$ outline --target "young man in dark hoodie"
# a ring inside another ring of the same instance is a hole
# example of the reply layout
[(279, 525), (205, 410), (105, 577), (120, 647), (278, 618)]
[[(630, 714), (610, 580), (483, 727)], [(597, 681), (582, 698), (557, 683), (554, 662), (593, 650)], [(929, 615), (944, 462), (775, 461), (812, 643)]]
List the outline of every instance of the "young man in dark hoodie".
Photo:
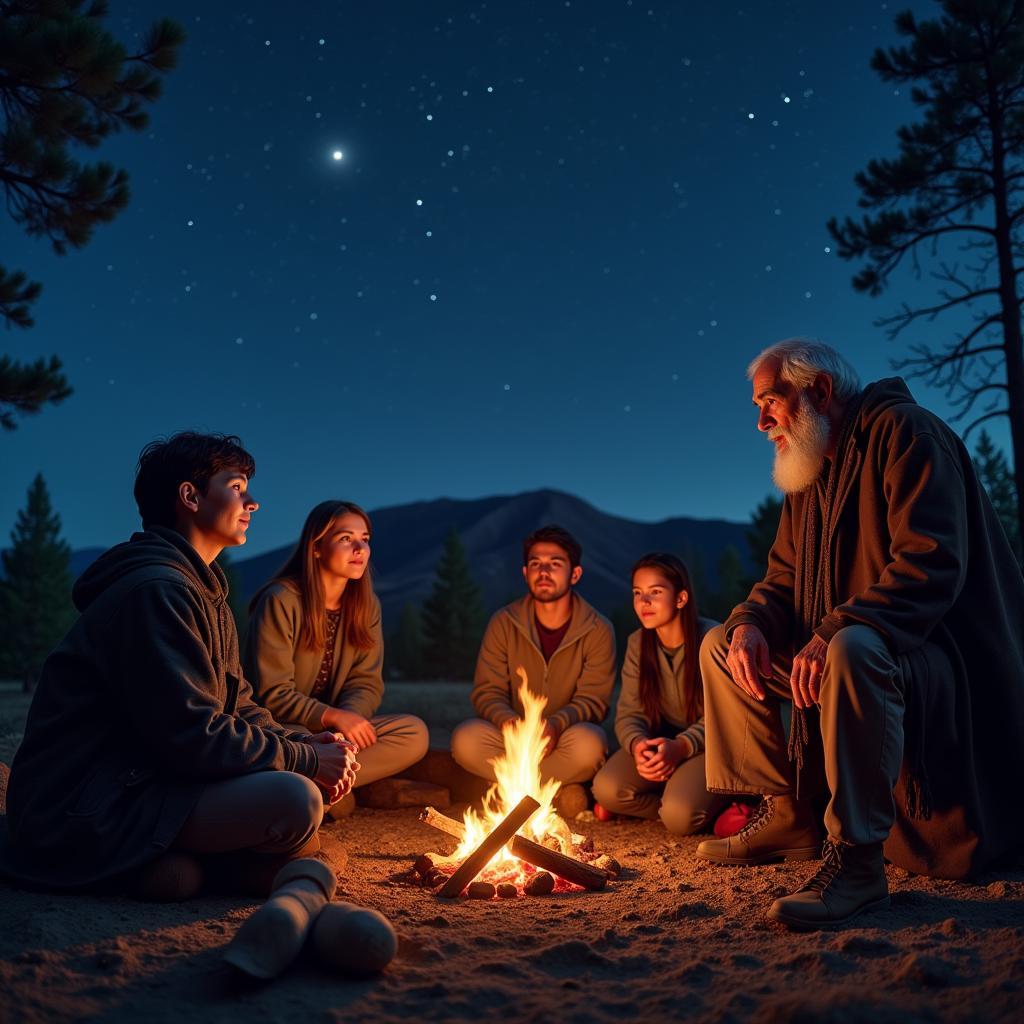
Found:
[[(902, 379), (885, 379), (862, 388), (851, 366), (826, 345), (797, 339), (771, 346), (749, 368), (759, 427), (776, 446), (774, 480), (787, 496), (765, 576), (723, 625), (706, 634), (700, 657), (705, 690), (707, 783), (713, 793), (762, 795), (760, 810), (735, 837), (702, 841), (696, 856), (721, 864), (746, 865), (816, 856), (819, 829), (808, 796), (807, 768), (801, 771), (804, 745), (820, 732), (828, 790), (822, 866), (799, 891), (775, 900), (768, 916), (798, 930), (835, 926), (889, 902), (883, 858), (915, 874), (961, 879), (1024, 841), (1024, 817), (1014, 811), (1024, 758), (1024, 579), (963, 442), (941, 419), (916, 404)], [(779, 704), (792, 700), (791, 767)]]
[(215, 868), (224, 881), (252, 890), (266, 888), (283, 861), (317, 851), (324, 792), (336, 798), (350, 789), (356, 767), (351, 749), (329, 732), (305, 737), (284, 731), (254, 699), (240, 668), (236, 628), (228, 606), (226, 577), (215, 559), (224, 548), (244, 543), (252, 514), (259, 507), (247, 488), (256, 466), (236, 437), (185, 432), (147, 446), (140, 456), (134, 491), (144, 530), (104, 554), (76, 582), (72, 596), (81, 616), (45, 663), (9, 781), (6, 843), (1, 862), (9, 875), (26, 882), (68, 888), (124, 878), (142, 897), (186, 898), (200, 889), (205, 869)]

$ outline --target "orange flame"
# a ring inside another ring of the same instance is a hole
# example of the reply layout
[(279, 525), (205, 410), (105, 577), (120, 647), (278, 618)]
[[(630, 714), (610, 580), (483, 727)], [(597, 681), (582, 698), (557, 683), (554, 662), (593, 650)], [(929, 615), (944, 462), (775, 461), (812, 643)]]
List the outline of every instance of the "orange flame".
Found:
[[(550, 832), (556, 832), (556, 816), (552, 810), (552, 802), (559, 788), (558, 780), (541, 781), (540, 764), (545, 755), (546, 745), (543, 712), (548, 700), (530, 693), (525, 669), (521, 665), (515, 670), (520, 679), (519, 697), (525, 715), (503, 727), (504, 755), (492, 760), (497, 782), (485, 795), (482, 817), (469, 809), (464, 816), (465, 834), (454, 856), (464, 860), (527, 794), (533, 797), (542, 805), (522, 830), (531, 838), (539, 840)], [(485, 870), (491, 876), (510, 876), (509, 880), (522, 880), (521, 863), (504, 846), (492, 859)]]

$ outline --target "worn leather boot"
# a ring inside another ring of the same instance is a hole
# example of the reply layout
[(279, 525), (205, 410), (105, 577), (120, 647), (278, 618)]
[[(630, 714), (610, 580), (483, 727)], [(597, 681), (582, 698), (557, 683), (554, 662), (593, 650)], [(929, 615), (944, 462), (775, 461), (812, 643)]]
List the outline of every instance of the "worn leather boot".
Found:
[(864, 911), (887, 908), (890, 902), (884, 867), (881, 843), (856, 846), (840, 843), (829, 836), (823, 848), (823, 863), (814, 876), (795, 893), (775, 900), (766, 916), (795, 929), (810, 930), (843, 925)]
[(754, 814), (745, 826), (732, 837), (703, 840), (696, 848), (696, 856), (716, 863), (741, 866), (762, 864), (785, 859), (806, 860), (815, 858), (818, 852), (819, 836), (809, 808), (790, 795), (765, 795)]

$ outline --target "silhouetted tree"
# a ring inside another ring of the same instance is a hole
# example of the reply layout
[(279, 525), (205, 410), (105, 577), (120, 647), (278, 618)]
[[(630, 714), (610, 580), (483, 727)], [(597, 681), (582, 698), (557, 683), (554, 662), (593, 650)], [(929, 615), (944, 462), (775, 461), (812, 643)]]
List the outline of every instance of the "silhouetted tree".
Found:
[(20, 679), (25, 692), (32, 692), (45, 658), (71, 625), (75, 614), (70, 598), (70, 548), (60, 537), (60, 518), (53, 512), (48, 491), (42, 476), (38, 474), (29, 488), (25, 510), (19, 511), (11, 537), (11, 547), (2, 553), (3, 578), (0, 582), (0, 620), (2, 624), (0, 654), (3, 674)]
[(403, 679), (414, 680), (424, 676), (424, 663), (423, 652), (424, 642), (420, 611), (415, 604), (408, 602), (403, 606), (400, 616), (398, 626), (385, 648), (385, 657), (389, 673)]
[(958, 408), (957, 420), (973, 415), (964, 432), (993, 417), (1009, 416), (1018, 503), (1018, 533), (1024, 533), (1024, 346), (1017, 278), (1021, 274), (1024, 168), (1024, 10), (1021, 0), (943, 0), (940, 19), (918, 22), (910, 11), (899, 14), (895, 24), (908, 45), (875, 52), (871, 65), (887, 83), (912, 83), (912, 99), (923, 111), (922, 121), (899, 129), (899, 157), (872, 161), (855, 179), (861, 193), (859, 206), (873, 214), (828, 223), (842, 259), (867, 261), (852, 281), (856, 290), (880, 295), (895, 270), (909, 261), (920, 277), (922, 258), (931, 265), (939, 294), (935, 302), (914, 307), (904, 304), (900, 312), (879, 321), (893, 338), (921, 319), (929, 325), (943, 313), (959, 314), (972, 325), (937, 345), (911, 344), (911, 356), (893, 364), (943, 389)]
[(616, 649), (616, 657), (617, 667), (621, 668), (624, 661), (628, 638), (630, 634), (640, 627), (631, 598), (623, 603), (611, 609), (608, 614), (608, 618), (613, 627)]
[(710, 594), (707, 604), (707, 611), (702, 610), (703, 614), (719, 621), (725, 621), (732, 609), (747, 596), (749, 589), (741, 554), (735, 545), (729, 544), (723, 550), (720, 556), (718, 566), (719, 583), (718, 589)]
[[(15, 414), (25, 415), (38, 412), (44, 403), (59, 403), (71, 394), (71, 390), (61, 370), (61, 363), (57, 357), (43, 358), (29, 364), (18, 363), (6, 356), (0, 356), (0, 425), (6, 430), (16, 429)], [(0, 267), (0, 278), (4, 273)]]
[(983, 429), (976, 447), (973, 459), (979, 478), (985, 487), (990, 499), (1017, 557), (1018, 561), (1024, 564), (1019, 526), (1017, 499), (1012, 472), (1002, 451), (996, 447), (988, 433)]
[(745, 534), (754, 569), (753, 574), (746, 576), (744, 586), (748, 593), (753, 585), (763, 579), (768, 563), (768, 556), (776, 536), (784, 502), (772, 494), (768, 494), (758, 505), (753, 512), (751, 524)]
[[(0, 0), (0, 179), (9, 215), (32, 237), (47, 238), (58, 255), (87, 244), (96, 225), (111, 221), (129, 202), (128, 174), (107, 162), (78, 163), (68, 152), (73, 145), (94, 148), (110, 135), (122, 130), (141, 131), (149, 124), (144, 105), (157, 100), (161, 90), (161, 76), (175, 66), (184, 34), (179, 24), (163, 18), (151, 27), (137, 52), (130, 54), (101, 24), (108, 11), (106, 0)], [(59, 401), (70, 393), (56, 358), (26, 367), (9, 362), (0, 401), (17, 412), (34, 411), (45, 401)], [(31, 307), (42, 289), (22, 273), (0, 267), (0, 315), (8, 326), (31, 327)], [(3, 409), (3, 426), (13, 429), (11, 410)], [(28, 375), (25, 391), (18, 390), (19, 373)]]
[(472, 678), (485, 623), (480, 591), (470, 575), (464, 549), (457, 532), (453, 529), (447, 537), (431, 594), (422, 605), (422, 618), (424, 641), (424, 671), (429, 677), (463, 680)]

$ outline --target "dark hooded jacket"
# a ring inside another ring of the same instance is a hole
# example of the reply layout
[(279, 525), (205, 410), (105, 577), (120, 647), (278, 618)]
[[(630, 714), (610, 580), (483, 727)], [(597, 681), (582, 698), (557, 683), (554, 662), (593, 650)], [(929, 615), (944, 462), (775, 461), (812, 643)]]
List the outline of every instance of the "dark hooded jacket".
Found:
[(206, 565), (185, 538), (172, 529), (152, 527), (106, 553), (77, 580), (72, 596), (81, 616), (45, 663), (29, 713), (25, 734), (12, 766), (8, 792), (8, 829), (1, 865), (14, 878), (54, 886), (80, 886), (107, 879), (155, 858), (173, 842), (206, 784), (264, 770), (289, 770), (313, 778), (318, 768), (314, 746), (294, 740), (252, 698), (252, 690), (241, 674), (235, 625), (227, 604), (227, 583), (219, 565)]
[[(867, 386), (854, 423), (853, 451), (860, 467), (831, 517), (832, 609), (813, 630), (827, 642), (845, 625), (864, 624), (880, 632), (907, 678), (904, 764), (896, 790), (896, 820), (884, 850), (888, 859), (909, 871), (938, 877), (963, 878), (1024, 841), (1024, 816), (1017, 811), (1018, 789), (1024, 776), (1024, 578), (962, 440), (936, 416), (917, 405), (901, 378), (891, 378)], [(806, 560), (817, 555), (802, 549), (808, 492), (787, 496), (766, 576), (725, 623), (729, 632), (744, 621), (759, 625), (773, 649), (790, 650), (798, 643)], [(910, 817), (906, 799), (909, 780), (922, 781), (930, 794), (930, 818)]]

